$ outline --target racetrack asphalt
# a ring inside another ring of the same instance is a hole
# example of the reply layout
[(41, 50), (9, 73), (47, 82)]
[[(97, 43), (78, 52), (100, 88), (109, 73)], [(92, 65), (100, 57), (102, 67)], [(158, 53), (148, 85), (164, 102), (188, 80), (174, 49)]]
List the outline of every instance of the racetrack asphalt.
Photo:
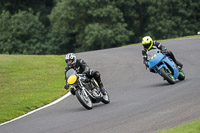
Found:
[[(92, 110), (87, 110), (80, 104), (75, 96), (70, 96), (56, 104), (20, 119), (4, 125), (0, 126), (0, 133), (95, 133), (153, 133), (160, 130), (173, 127), (200, 118), (200, 64), (199, 60), (200, 56), (200, 38), (191, 38), (187, 39), (183, 39), (163, 41), (162, 44), (172, 51), (178, 60), (184, 64), (183, 69), (187, 78), (183, 81), (178, 81), (173, 85), (171, 85), (165, 81), (157, 74), (151, 73), (145, 69), (141, 53), (142, 47), (141, 45), (137, 45), (87, 52), (80, 53), (76, 54), (78, 58), (84, 59), (91, 69), (95, 69), (100, 71), (104, 85), (108, 92), (111, 100), (110, 104), (106, 104), (101, 103), (95, 104)], [(65, 67), (63, 66), (63, 72)]]

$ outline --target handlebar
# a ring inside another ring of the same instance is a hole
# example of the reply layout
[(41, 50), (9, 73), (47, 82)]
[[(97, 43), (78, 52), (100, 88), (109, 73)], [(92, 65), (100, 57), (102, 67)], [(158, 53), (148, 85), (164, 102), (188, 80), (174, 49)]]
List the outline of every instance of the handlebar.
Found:
[(91, 80), (85, 75), (87, 74), (77, 74), (83, 78), (80, 78), (84, 81), (89, 82)]
[(86, 76), (86, 74), (76, 74), (82, 76)]

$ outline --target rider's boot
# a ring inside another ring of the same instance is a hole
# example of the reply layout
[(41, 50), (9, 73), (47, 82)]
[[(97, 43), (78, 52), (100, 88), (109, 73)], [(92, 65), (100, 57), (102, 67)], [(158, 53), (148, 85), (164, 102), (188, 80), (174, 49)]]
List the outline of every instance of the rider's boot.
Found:
[(100, 85), (100, 90), (104, 96), (105, 94), (106, 96), (106, 92), (104, 88), (102, 82)]
[(100, 90), (104, 96), (105, 94), (106, 96), (106, 92), (104, 88), (103, 84), (99, 79), (97, 82), (99, 86)]
[(169, 56), (175, 63), (179, 68), (180, 69), (182, 69), (183, 65), (181, 62), (177, 61), (174, 55), (171, 51), (167, 51), (167, 56)]
[(101, 80), (100, 73), (97, 71), (93, 71), (92, 73), (94, 74), (92, 74), (94, 78), (97, 82), (99, 86), (99, 88), (103, 95), (106, 95), (106, 90), (104, 88), (103, 84)]
[(178, 69), (182, 69), (183, 65), (182, 63), (176, 60), (176, 65), (180, 68)]

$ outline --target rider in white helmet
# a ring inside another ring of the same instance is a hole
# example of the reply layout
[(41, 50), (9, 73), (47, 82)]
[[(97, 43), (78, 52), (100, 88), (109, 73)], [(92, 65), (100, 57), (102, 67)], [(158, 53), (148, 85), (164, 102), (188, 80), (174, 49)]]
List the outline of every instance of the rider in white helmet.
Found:
[[(105, 90), (103, 86), (103, 84), (101, 80), (100, 74), (99, 72), (94, 70), (90, 70), (89, 66), (84, 62), (85, 61), (81, 59), (77, 59), (75, 54), (73, 53), (67, 53), (65, 57), (65, 61), (67, 65), (65, 68), (65, 84), (64, 88), (67, 89), (69, 89), (69, 86), (67, 82), (66, 75), (67, 71), (72, 68), (79, 74), (86, 74), (87, 77), (91, 79), (92, 78), (94, 78), (97, 82), (99, 85), (101, 91), (105, 96)], [(75, 94), (72, 89), (71, 92), (74, 95)]]
[(145, 36), (144, 38), (143, 36), (142, 43), (144, 49), (142, 50), (143, 60), (144, 58), (143, 62), (146, 66), (147, 67), (148, 67), (147, 58), (147, 51), (149, 51), (149, 50), (157, 48), (161, 50), (162, 53), (164, 53), (172, 59), (180, 69), (184, 66), (183, 65), (181, 62), (177, 61), (174, 55), (171, 51), (168, 51), (166, 47), (161, 44), (160, 42), (155, 41), (154, 42), (150, 36)]

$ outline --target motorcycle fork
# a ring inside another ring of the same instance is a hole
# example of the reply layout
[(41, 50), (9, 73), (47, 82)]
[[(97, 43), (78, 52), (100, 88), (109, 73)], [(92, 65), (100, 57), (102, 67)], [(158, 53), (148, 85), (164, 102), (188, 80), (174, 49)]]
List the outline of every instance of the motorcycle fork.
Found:
[(163, 62), (160, 62), (156, 67), (157, 72), (158, 71), (158, 67), (162, 64), (165, 64), (166, 66), (165, 62), (161, 61)]
[[(167, 66), (163, 60), (162, 63), (158, 63), (161, 65), (161, 64), (165, 64)], [(158, 64), (156, 67), (156, 68), (158, 72), (158, 66), (159, 68)]]
[(83, 96), (84, 95), (88, 97), (88, 94), (85, 92), (87, 91), (85, 87), (83, 85), (81, 81), (79, 80), (81, 90), (84, 90), (80, 92), (83, 92)]

